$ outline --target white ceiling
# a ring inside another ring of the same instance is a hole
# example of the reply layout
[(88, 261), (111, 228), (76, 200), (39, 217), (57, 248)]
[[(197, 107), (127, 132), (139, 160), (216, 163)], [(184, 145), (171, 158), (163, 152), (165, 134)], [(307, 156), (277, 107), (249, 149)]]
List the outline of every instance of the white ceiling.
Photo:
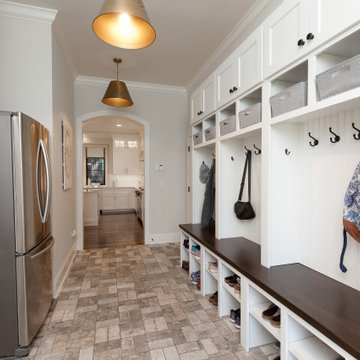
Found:
[(62, 41), (69, 50), (77, 75), (110, 78), (115, 78), (116, 70), (115, 65), (112, 61), (112, 57), (121, 57), (123, 61), (119, 68), (119, 77), (123, 80), (181, 86), (186, 86), (210, 55), (219, 45), (256, 2), (255, 0), (143, 0), (151, 22), (155, 29), (157, 36), (154, 44), (147, 48), (139, 50), (129, 50), (119, 49), (103, 43), (93, 34), (91, 25), (103, 3), (103, 0), (10, 0), (14, 2), (54, 9), (58, 10), (56, 29), (61, 33)]
[[(102, 138), (111, 138), (113, 134), (119, 134), (123, 133), (130, 134), (138, 134), (143, 130), (143, 126), (137, 122), (124, 117), (116, 116), (99, 116), (83, 122), (82, 128), (84, 133), (89, 137)], [(117, 127), (116, 124), (121, 124), (121, 127)]]

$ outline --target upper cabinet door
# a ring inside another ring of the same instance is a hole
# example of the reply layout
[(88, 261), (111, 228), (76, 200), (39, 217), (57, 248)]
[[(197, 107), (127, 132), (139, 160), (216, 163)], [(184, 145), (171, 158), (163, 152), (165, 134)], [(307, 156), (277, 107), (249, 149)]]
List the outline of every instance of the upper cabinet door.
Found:
[(263, 38), (262, 27), (259, 27), (256, 31), (251, 34), (241, 45), (235, 53), (235, 59), (236, 63), (238, 78), (235, 86), (239, 88), (239, 93), (247, 90), (253, 86), (261, 82), (263, 78), (262, 67), (262, 61), (263, 57), (262, 48), (262, 40)]
[(216, 102), (217, 106), (221, 106), (234, 97), (238, 89), (238, 72), (236, 58), (233, 54), (220, 66), (216, 72), (216, 80), (217, 84), (216, 95)]
[(203, 96), (203, 106), (204, 116), (207, 115), (215, 110), (216, 106), (216, 100), (215, 102), (216, 97), (215, 92), (215, 78), (216, 77), (212, 76), (210, 78), (205, 81), (201, 88), (202, 88)]
[(266, 77), (277, 71), (283, 67), (289, 64), (304, 53), (304, 46), (306, 43), (306, 38), (308, 26), (307, 0), (287, 0), (268, 17), (263, 24), (264, 30), (264, 76)]
[(192, 94), (191, 99), (191, 123), (195, 122), (200, 118), (203, 113), (203, 97), (202, 88), (200, 87)]
[(347, 28), (354, 24), (360, 20), (360, 0), (308, 0), (308, 5), (309, 27), (306, 35), (309, 46), (311, 49), (325, 42)]

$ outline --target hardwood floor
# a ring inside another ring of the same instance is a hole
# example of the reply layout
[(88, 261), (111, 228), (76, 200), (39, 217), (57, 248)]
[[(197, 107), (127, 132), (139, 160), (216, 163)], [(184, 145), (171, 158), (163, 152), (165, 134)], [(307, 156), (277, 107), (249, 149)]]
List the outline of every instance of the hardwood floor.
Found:
[(84, 227), (84, 249), (90, 249), (108, 247), (117, 246), (115, 247), (123, 246), (144, 244), (144, 233), (142, 225), (138, 220), (135, 213), (104, 213), (99, 218), (99, 226), (90, 226)]

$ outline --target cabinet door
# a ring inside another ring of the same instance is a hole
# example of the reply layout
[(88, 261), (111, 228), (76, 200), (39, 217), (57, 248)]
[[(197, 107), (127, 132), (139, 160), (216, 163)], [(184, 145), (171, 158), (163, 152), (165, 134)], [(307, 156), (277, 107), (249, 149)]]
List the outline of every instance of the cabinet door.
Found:
[(139, 158), (139, 152), (137, 148), (130, 148), (126, 149), (126, 168), (127, 174), (131, 174), (135, 175), (140, 173)]
[(127, 190), (120, 190), (122, 191), (117, 191), (116, 195), (114, 196), (115, 202), (115, 209), (119, 209), (120, 210), (129, 208), (128, 198), (128, 194)]
[(128, 190), (128, 197), (129, 209), (136, 209), (136, 205), (137, 199), (135, 193), (135, 189), (132, 189), (132, 188)]
[(102, 199), (101, 203), (102, 209), (100, 210), (113, 210), (115, 209), (114, 196), (113, 194), (102, 194)]
[(191, 121), (194, 122), (198, 120), (201, 116), (203, 112), (203, 97), (202, 88), (198, 88), (192, 95), (191, 100)]
[(313, 48), (323, 43), (360, 20), (360, 0), (308, 0), (309, 2), (308, 6), (309, 18), (309, 27), (307, 35), (315, 37), (311, 40), (308, 40), (309, 47)]
[(287, 0), (268, 17), (263, 24), (264, 30), (264, 76), (266, 77), (279, 70), (283, 67), (289, 64), (305, 53), (306, 36), (308, 28), (307, 0)]
[(202, 87), (203, 97), (203, 110), (205, 116), (215, 110), (216, 104), (216, 100), (215, 102), (216, 97), (215, 90), (215, 80), (214, 76), (212, 76), (206, 81), (205, 81)]
[(113, 174), (118, 175), (123, 174), (127, 174), (126, 154), (127, 149), (123, 148), (114, 148), (113, 153)]
[(239, 70), (238, 71), (238, 87), (240, 92), (246, 91), (253, 86), (261, 82), (263, 77), (262, 74), (262, 27), (260, 27), (254, 32), (243, 42), (235, 53), (236, 59), (236, 66)]
[(216, 97), (217, 106), (221, 106), (233, 98), (236, 93), (236, 91), (238, 84), (237, 77), (238, 79), (238, 73), (236, 67), (236, 60), (234, 55), (231, 55), (218, 69), (216, 73), (217, 88), (217, 92)]

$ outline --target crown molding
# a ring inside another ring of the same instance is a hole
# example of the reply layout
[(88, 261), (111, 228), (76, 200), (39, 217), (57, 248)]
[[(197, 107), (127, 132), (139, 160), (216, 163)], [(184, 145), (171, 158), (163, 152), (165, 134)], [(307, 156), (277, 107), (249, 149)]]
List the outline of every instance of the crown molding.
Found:
[[(160, 84), (149, 83), (135, 82), (124, 80), (128, 88), (148, 91), (161, 92), (165, 92), (169, 93), (169, 92), (181, 94), (186, 94), (186, 87), (173, 86)], [(75, 82), (76, 85), (84, 85), (99, 86), (103, 86), (101, 87), (107, 86), (112, 79), (93, 77), (89, 77), (80, 75), (76, 77)]]
[(207, 59), (192, 79), (186, 86), (187, 91), (190, 93), (198, 86), (195, 85), (200, 85), (201, 80), (204, 81), (206, 73), (210, 67), (214, 65), (219, 58), (236, 43), (237, 44), (248, 35), (256, 28), (253, 24), (257, 24), (262, 20), (273, 10), (278, 2), (283, 0), (257, 0), (255, 4), (254, 4), (214, 51)]
[(51, 25), (54, 21), (57, 13), (57, 10), (38, 7), (33, 6), (24, 4), (10, 2), (8, 1), (0, 0), (0, 15), (21, 19), (37, 22), (43, 23)]

